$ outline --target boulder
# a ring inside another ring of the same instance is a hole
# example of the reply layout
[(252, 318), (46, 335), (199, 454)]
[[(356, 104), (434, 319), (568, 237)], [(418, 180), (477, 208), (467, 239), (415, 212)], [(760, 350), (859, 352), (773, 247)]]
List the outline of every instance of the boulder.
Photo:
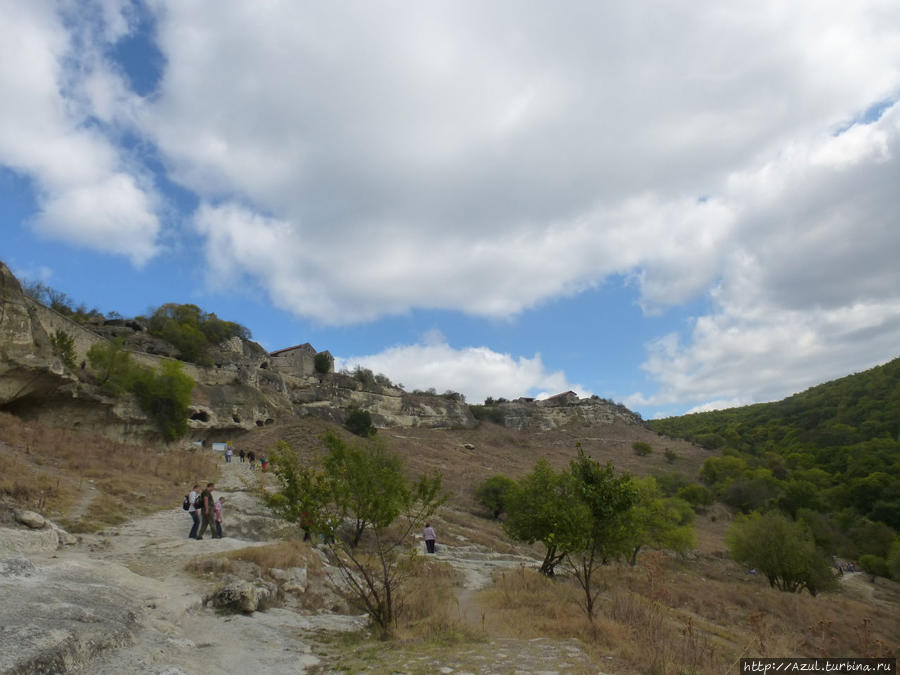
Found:
[(239, 579), (230, 581), (219, 587), (204, 599), (204, 605), (209, 604), (215, 608), (233, 612), (249, 613), (264, 610), (273, 605), (278, 598), (278, 587), (274, 584), (262, 581), (251, 582)]
[(23, 510), (16, 513), (16, 521), (32, 529), (41, 529), (47, 526), (48, 521), (39, 514), (32, 511)]

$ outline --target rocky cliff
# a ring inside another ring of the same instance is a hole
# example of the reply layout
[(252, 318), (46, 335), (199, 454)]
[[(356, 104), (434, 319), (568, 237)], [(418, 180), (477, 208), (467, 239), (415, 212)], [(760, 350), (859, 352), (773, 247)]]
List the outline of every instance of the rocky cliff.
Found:
[[(209, 367), (183, 363), (184, 372), (195, 380), (189, 416), (189, 439), (209, 442), (227, 440), (238, 434), (303, 415), (315, 415), (341, 423), (354, 407), (369, 411), (376, 427), (472, 428), (478, 424), (462, 397), (455, 395), (410, 394), (394, 387), (364, 382), (346, 373), (315, 373), (314, 360), (320, 354), (309, 343), (270, 353), (252, 341), (234, 337), (211, 351)], [(97, 384), (86, 356), (92, 345), (115, 338), (121, 339), (136, 361), (154, 368), (176, 355), (172, 345), (151, 335), (141, 320), (95, 318), (86, 324), (78, 323), (29, 298), (8, 268), (0, 261), (0, 410), (58, 425), (95, 430), (120, 439), (153, 437), (155, 431), (130, 395), (111, 397)], [(543, 401), (521, 400), (502, 404), (503, 424), (514, 429), (550, 429), (573, 422), (588, 424), (609, 423), (618, 418), (636, 424), (641, 420), (622, 407), (600, 399), (580, 399), (570, 392)], [(55, 351), (50, 336), (63, 332), (72, 340), (75, 368), (68, 367)]]

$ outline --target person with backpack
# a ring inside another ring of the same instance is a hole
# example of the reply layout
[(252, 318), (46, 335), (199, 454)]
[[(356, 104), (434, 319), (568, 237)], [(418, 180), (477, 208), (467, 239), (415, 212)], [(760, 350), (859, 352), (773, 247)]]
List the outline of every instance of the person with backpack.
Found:
[(210, 482), (198, 498), (198, 506), (202, 523), (196, 539), (202, 540), (204, 533), (208, 527), (212, 537), (216, 533), (215, 522), (214, 498), (213, 494), (214, 484)]
[(187, 510), (193, 522), (189, 535), (189, 538), (196, 539), (199, 526), (200, 526), (200, 519), (195, 505), (198, 499), (199, 495), (198, 491), (199, 487), (197, 484), (194, 484), (191, 491), (186, 498), (187, 505)]

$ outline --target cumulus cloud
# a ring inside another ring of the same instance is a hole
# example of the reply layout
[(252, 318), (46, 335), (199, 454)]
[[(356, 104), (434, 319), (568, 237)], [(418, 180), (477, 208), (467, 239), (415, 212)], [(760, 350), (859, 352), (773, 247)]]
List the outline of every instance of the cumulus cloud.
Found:
[(407, 390), (435, 388), (439, 393), (448, 390), (462, 393), (470, 403), (481, 403), (487, 396), (513, 398), (527, 395), (542, 398), (572, 389), (584, 397), (591, 394), (579, 385), (570, 383), (562, 371), (547, 372), (539, 353), (530, 358), (496, 352), (486, 347), (455, 348), (450, 346), (440, 333), (430, 332), (417, 344), (395, 346), (377, 354), (336, 358), (336, 367), (352, 369), (358, 365), (386, 375), (394, 382), (402, 383)]
[[(0, 109), (0, 163), (34, 180), (40, 210), (32, 222), (37, 231), (46, 236), (129, 258), (139, 266), (156, 254), (160, 225), (154, 210), (157, 199), (142, 172), (136, 170), (95, 121), (111, 118), (127, 94), (102, 57), (103, 40), (117, 40), (128, 30), (121, 4), (107, 0), (74, 8), (67, 4), (3, 2), (3, 21), (0, 25), (0, 94), (4, 102)], [(118, 88), (120, 102), (99, 104), (100, 81), (106, 82), (106, 90)]]
[(684, 342), (676, 335), (665, 336), (649, 345), (649, 357), (642, 367), (661, 385), (655, 396), (633, 398), (647, 405), (663, 405), (679, 401), (696, 401), (700, 410), (726, 399), (743, 403), (775, 400), (831, 378), (866, 369), (896, 356), (900, 337), (900, 269), (895, 256), (900, 247), (900, 230), (896, 227), (897, 187), (900, 182), (900, 104), (893, 104), (877, 121), (852, 127), (841, 134), (797, 144), (781, 158), (732, 177), (727, 197), (741, 231), (723, 265), (721, 282), (711, 291), (712, 313), (698, 317)]

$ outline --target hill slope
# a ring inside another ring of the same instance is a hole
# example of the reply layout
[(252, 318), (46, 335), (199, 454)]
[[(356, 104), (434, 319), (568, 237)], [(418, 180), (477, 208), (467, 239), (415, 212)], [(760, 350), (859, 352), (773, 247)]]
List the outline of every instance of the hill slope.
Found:
[[(813, 511), (832, 515), (828, 526), (845, 531), (871, 523), (881, 524), (855, 537), (863, 541), (879, 531), (878, 540), (891, 540), (884, 526), (900, 530), (900, 358), (887, 364), (811, 388), (782, 401), (658, 420), (648, 423), (653, 430), (669, 436), (690, 440), (708, 449), (721, 451), (722, 456), (706, 461), (700, 475), (726, 503), (746, 511), (776, 506), (796, 516)], [(844, 547), (848, 555), (868, 551)]]

